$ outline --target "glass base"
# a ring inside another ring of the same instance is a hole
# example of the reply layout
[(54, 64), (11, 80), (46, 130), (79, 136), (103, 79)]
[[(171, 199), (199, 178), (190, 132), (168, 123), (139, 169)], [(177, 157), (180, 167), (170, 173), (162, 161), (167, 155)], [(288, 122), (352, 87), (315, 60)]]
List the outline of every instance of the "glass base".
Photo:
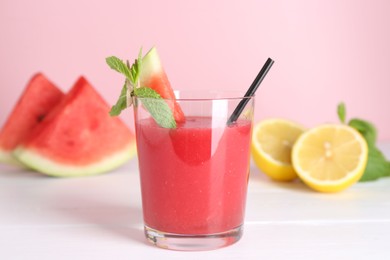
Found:
[(166, 233), (144, 226), (144, 230), (147, 240), (158, 247), (166, 249), (182, 251), (192, 251), (211, 250), (221, 248), (233, 244), (238, 241), (241, 237), (243, 233), (243, 225), (225, 232), (213, 234), (199, 235), (188, 235), (180, 234)]

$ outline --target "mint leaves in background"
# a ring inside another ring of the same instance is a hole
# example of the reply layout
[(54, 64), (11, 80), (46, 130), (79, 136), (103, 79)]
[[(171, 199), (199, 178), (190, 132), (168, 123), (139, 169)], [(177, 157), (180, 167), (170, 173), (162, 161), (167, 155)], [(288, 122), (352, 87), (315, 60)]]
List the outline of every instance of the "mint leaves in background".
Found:
[[(358, 118), (354, 118), (348, 121), (348, 126), (352, 127), (362, 134), (366, 141), (368, 146), (368, 159), (366, 168), (364, 173), (361, 179), (359, 180), (360, 182), (371, 181), (378, 179), (382, 177), (390, 176), (390, 161), (387, 160), (381, 151), (377, 148), (376, 144), (377, 138), (377, 131), (374, 125), (367, 121)], [(346, 109), (344, 103), (340, 103), (337, 108), (337, 112), (340, 120), (342, 123), (346, 123)]]
[(342, 123), (344, 124), (345, 123), (345, 119), (346, 115), (345, 105), (344, 103), (340, 103), (337, 108), (337, 111), (339, 119), (341, 122)]

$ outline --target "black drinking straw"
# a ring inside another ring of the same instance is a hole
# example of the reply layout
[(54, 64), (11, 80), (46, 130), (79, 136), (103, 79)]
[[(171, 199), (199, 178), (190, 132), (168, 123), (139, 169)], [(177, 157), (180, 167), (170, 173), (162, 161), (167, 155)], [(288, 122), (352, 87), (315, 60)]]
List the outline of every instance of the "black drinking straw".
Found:
[[(264, 65), (247, 91), (245, 95), (245, 97), (249, 97), (253, 96), (261, 83), (272, 66), (274, 62), (271, 58), (268, 58)], [(243, 98), (237, 106), (227, 122), (227, 125), (230, 125), (236, 121), (248, 102), (249, 102), (249, 98)]]

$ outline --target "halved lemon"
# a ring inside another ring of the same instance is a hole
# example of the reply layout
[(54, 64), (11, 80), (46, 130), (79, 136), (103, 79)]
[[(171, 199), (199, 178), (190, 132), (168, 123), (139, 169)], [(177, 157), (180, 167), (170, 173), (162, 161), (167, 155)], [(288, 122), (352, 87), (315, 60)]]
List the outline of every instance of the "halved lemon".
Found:
[(304, 127), (294, 122), (283, 119), (268, 119), (258, 123), (254, 128), (251, 148), (252, 156), (256, 165), (260, 168), (260, 170), (270, 177), (271, 179), (279, 181), (289, 181), (295, 179), (297, 176), (291, 164), (291, 150), (296, 140), (305, 131)]
[(354, 129), (346, 125), (326, 124), (310, 129), (299, 137), (294, 146), (292, 152), (292, 160), (294, 168), (301, 179), (310, 187), (317, 191), (324, 192), (335, 192), (343, 190), (347, 188), (359, 180), (364, 172), (367, 163), (368, 153), (367, 143), (360, 133)]

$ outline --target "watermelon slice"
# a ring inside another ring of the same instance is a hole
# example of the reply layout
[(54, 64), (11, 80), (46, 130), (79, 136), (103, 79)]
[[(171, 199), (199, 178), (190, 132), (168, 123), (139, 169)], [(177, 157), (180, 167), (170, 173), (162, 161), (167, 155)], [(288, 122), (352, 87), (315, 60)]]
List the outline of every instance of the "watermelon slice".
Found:
[(25, 89), (0, 132), (0, 162), (3, 162), (13, 164), (21, 164), (12, 156), (12, 152), (16, 146), (22, 142), (35, 126), (41, 122), (42, 120), (53, 107), (57, 105), (64, 96), (63, 92), (47, 79), (42, 73), (38, 73), (31, 78)]
[[(160, 94), (161, 98), (175, 100), (175, 96), (167, 76), (163, 68), (156, 48), (154, 47), (142, 58), (142, 68), (140, 76), (140, 83), (141, 87), (147, 87), (151, 88)], [(181, 123), (185, 121), (185, 117), (178, 103), (175, 101), (174, 103), (168, 102), (171, 107), (175, 119), (177, 123)]]
[(61, 177), (70, 177), (94, 175), (115, 169), (130, 159), (135, 153), (135, 137), (132, 131), (117, 117), (109, 117), (109, 106), (87, 81), (85, 78), (81, 77), (62, 101), (40, 124), (36, 126), (28, 137), (21, 145), (17, 147), (14, 153), (18, 160), (30, 167), (44, 174)]

